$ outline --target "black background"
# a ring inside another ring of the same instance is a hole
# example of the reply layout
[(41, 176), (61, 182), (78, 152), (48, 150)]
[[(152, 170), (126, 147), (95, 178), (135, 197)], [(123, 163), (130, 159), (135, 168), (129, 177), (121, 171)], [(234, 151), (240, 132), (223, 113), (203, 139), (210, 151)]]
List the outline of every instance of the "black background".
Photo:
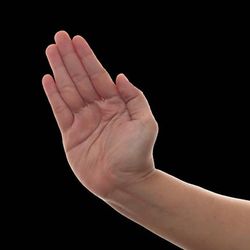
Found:
[(123, 71), (134, 84), (141, 88), (147, 97), (159, 125), (160, 130), (154, 153), (157, 167), (181, 179), (219, 193), (249, 200), (249, 184), (247, 170), (249, 166), (249, 102), (248, 91), (249, 79), (246, 61), (249, 57), (247, 35), (244, 25), (244, 14), (239, 18), (224, 10), (208, 12), (203, 7), (197, 12), (188, 10), (183, 6), (161, 10), (161, 6), (137, 9), (132, 6), (115, 6), (113, 11), (108, 12), (100, 6), (84, 8), (77, 6), (73, 8), (52, 9), (48, 6), (39, 7), (34, 5), (30, 11), (23, 6), (23, 10), (17, 15), (9, 11), (8, 22), (14, 19), (14, 25), (2, 26), (3, 53), (6, 57), (3, 75), (7, 77), (3, 82), (3, 107), (3, 139), (6, 151), (7, 165), (2, 170), (2, 177), (6, 194), (6, 222), (5, 229), (9, 245), (17, 243), (21, 246), (36, 248), (40, 247), (65, 246), (69, 249), (95, 249), (101, 244), (103, 248), (115, 249), (147, 246), (151, 249), (179, 249), (118, 214), (83, 188), (73, 175), (65, 158), (58, 129), (41, 86), (41, 78), (44, 73), (50, 72), (44, 53), (46, 46), (53, 42), (53, 36), (56, 31), (64, 29), (71, 35), (80, 34), (87, 39), (101, 61), (113, 77)]

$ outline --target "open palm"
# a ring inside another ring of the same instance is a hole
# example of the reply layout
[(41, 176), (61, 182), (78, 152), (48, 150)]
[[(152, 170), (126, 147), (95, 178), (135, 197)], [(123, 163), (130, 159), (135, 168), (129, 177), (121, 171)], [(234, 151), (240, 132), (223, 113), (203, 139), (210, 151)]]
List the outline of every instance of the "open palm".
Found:
[(71, 40), (66, 32), (60, 31), (55, 36), (55, 43), (47, 48), (46, 53), (55, 78), (50, 75), (45, 75), (43, 79), (43, 85), (61, 132), (67, 158), (72, 169), (83, 185), (98, 196), (105, 197), (115, 189), (122, 185), (127, 185), (142, 178), (154, 169), (152, 151), (157, 132), (157, 126), (148, 104), (142, 92), (132, 85), (122, 74), (117, 77), (115, 85), (107, 72), (102, 66), (85, 40), (81, 36), (76, 36)]

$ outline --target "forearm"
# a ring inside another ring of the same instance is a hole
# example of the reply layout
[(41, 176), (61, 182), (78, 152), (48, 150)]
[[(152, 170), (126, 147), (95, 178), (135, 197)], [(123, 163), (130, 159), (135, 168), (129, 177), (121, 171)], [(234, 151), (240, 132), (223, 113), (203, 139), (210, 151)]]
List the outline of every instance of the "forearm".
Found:
[(182, 181), (158, 170), (154, 170), (156, 171), (142, 181), (131, 186), (116, 190), (106, 202), (120, 213), (143, 226), (153, 232), (177, 245), (186, 249), (249, 249), (250, 243), (250, 207), (249, 202), (230, 198), (219, 195)]

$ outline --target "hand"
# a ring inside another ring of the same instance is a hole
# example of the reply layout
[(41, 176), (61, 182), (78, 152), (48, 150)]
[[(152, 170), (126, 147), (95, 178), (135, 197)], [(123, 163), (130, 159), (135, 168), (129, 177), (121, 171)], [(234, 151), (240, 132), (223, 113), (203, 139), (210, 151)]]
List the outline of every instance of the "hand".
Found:
[(70, 165), (73, 171), (82, 184), (92, 192), (103, 198), (107, 197), (116, 189), (123, 185), (129, 185), (142, 179), (154, 170), (152, 151), (157, 133), (157, 125), (146, 99), (141, 91), (131, 84), (123, 74), (118, 75), (115, 84), (107, 72), (100, 63), (87, 43), (82, 37), (76, 36), (71, 40), (67, 32), (61, 31), (55, 35), (55, 44), (50, 45), (46, 50), (47, 57), (53, 72), (54, 79), (51, 75), (45, 75), (42, 80), (44, 89), (48, 98), (62, 135), (65, 152)]

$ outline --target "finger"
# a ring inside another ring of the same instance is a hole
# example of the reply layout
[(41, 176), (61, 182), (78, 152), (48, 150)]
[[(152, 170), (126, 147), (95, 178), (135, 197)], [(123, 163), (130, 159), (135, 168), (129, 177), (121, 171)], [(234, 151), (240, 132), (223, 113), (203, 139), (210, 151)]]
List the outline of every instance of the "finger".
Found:
[(117, 95), (117, 91), (115, 85), (110, 76), (98, 60), (89, 46), (85, 40), (85, 39), (80, 36), (75, 36), (72, 41), (76, 51), (94, 87), (100, 96), (104, 98), (109, 98)]
[(60, 95), (56, 87), (55, 81), (51, 75), (45, 75), (42, 80), (43, 87), (47, 97), (51, 106), (59, 127), (61, 131), (65, 131), (66, 129), (70, 127), (73, 121), (73, 115), (72, 113)]
[(129, 81), (124, 74), (119, 74), (117, 77), (116, 81), (116, 85), (119, 93), (121, 97), (126, 104), (128, 111), (130, 115), (133, 120), (137, 120), (144, 119), (152, 117), (152, 113), (149, 105), (146, 98), (145, 98), (144, 94), (131, 83)]
[(55, 37), (55, 41), (60, 54), (66, 68), (72, 80), (75, 84), (80, 94), (84, 100), (88, 102), (92, 102), (99, 99), (99, 97), (92, 84), (81, 62), (76, 53), (71, 40), (68, 34), (64, 31), (61, 31), (56, 33)]
[(49, 46), (46, 50), (46, 54), (54, 75), (55, 80), (57, 88), (61, 95), (63, 99), (69, 107), (73, 112), (78, 112), (84, 105), (84, 103), (76, 88), (69, 75), (65, 67), (58, 51), (57, 46), (54, 44)]

